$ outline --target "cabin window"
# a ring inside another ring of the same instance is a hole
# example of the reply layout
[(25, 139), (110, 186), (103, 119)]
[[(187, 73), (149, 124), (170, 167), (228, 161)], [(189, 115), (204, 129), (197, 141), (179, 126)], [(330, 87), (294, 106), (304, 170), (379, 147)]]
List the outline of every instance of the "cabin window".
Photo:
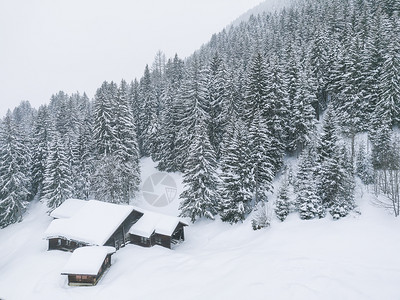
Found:
[(61, 239), (58, 239), (57, 241), (57, 245), (60, 246), (61, 246)]
[(143, 244), (147, 244), (148, 243), (148, 239), (144, 237), (141, 237), (141, 243)]
[(69, 246), (70, 245), (70, 241), (68, 240), (66, 240), (66, 245)]
[(76, 281), (81, 281), (82, 277), (81, 275), (76, 275)]
[(88, 278), (88, 276), (87, 275), (83, 275), (81, 276), (82, 280), (87, 280)]
[(155, 243), (159, 245), (163, 244), (162, 243), (162, 239), (160, 237), (156, 237), (155, 239)]

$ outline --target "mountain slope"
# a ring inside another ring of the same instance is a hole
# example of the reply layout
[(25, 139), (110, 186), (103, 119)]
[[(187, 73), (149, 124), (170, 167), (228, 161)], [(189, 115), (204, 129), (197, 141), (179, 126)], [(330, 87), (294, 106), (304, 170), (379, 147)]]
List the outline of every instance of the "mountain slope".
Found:
[[(398, 283), (400, 279), (400, 240), (398, 236), (399, 220), (388, 217), (384, 211), (371, 206), (369, 200), (372, 195), (360, 184), (357, 189), (357, 202), (362, 215), (355, 214), (334, 223), (330, 218), (302, 222), (295, 213), (282, 223), (275, 219), (268, 230), (253, 231), (249, 221), (234, 226), (218, 221), (200, 221), (186, 229), (186, 241), (173, 250), (158, 247), (146, 248), (130, 245), (117, 252), (113, 257), (112, 265), (96, 287), (69, 287), (65, 276), (60, 275), (60, 271), (71, 254), (59, 251), (46, 251), (46, 241), (42, 239), (43, 232), (52, 219), (47, 216), (45, 206), (40, 203), (32, 203), (27, 216), (22, 223), (14, 224), (0, 231), (1, 246), (0, 251), (0, 299), (41, 299), (129, 299), (133, 297), (140, 299), (194, 299), (355, 299), (395, 299), (398, 295)], [(147, 159), (142, 161), (143, 181), (154, 171), (154, 163)], [(168, 206), (155, 210), (170, 214), (177, 213), (177, 199)], [(177, 184), (179, 193), (182, 189), (180, 175), (171, 174)], [(150, 209), (144, 201), (138, 201), (138, 205)]]
[(236, 26), (240, 24), (242, 22), (247, 22), (251, 15), (263, 14), (261, 13), (265, 12), (271, 12), (278, 11), (283, 8), (295, 2), (297, 0), (283, 0), (279, 1), (271, 0), (266, 0), (248, 11), (235, 20), (230, 26)]

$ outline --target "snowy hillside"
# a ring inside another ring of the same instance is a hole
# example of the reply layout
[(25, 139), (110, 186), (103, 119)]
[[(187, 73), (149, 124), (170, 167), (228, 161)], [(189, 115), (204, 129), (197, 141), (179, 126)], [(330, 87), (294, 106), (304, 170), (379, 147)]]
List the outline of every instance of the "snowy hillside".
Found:
[(277, 1), (271, 0), (267, 0), (262, 2), (242, 15), (233, 22), (232, 22), (231, 26), (235, 26), (241, 23), (242, 22), (246, 22), (250, 17), (252, 15), (262, 14), (264, 12), (271, 12), (278, 11), (283, 8), (288, 6), (293, 3), (294, 3), (299, 0), (283, 0)]
[[(355, 214), (334, 222), (330, 216), (320, 220), (303, 221), (293, 213), (283, 224), (274, 218), (270, 229), (253, 231), (249, 221), (234, 226), (218, 221), (199, 221), (185, 229), (186, 241), (172, 251), (161, 247), (146, 248), (130, 245), (120, 250), (113, 256), (112, 265), (95, 287), (68, 287), (66, 277), (59, 274), (72, 253), (57, 251), (47, 251), (47, 244), (42, 235), (52, 219), (46, 213), (47, 208), (40, 203), (32, 203), (23, 222), (12, 225), (0, 231), (0, 299), (10, 300), (37, 299), (132, 299), (134, 294), (136, 299), (243, 299), (397, 299), (400, 279), (400, 256), (399, 220), (388, 216), (384, 210), (371, 206), (368, 190), (359, 184), (356, 191), (356, 200), (362, 215)], [(168, 206), (155, 208), (147, 203), (141, 194), (136, 204), (144, 208), (176, 216), (179, 202), (176, 197)], [(151, 159), (142, 160), (142, 182), (156, 172)], [(177, 194), (182, 191), (181, 176), (176, 174), (170, 174), (177, 184)]]

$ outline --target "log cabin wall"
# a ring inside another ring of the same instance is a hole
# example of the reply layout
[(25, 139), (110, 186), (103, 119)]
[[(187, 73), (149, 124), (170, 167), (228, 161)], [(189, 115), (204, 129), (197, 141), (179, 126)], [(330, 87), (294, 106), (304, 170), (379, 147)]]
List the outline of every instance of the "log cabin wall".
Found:
[(49, 242), (48, 250), (56, 250), (69, 251), (71, 252), (80, 247), (85, 246), (85, 244), (80, 242), (72, 241), (66, 239), (60, 238), (53, 238), (48, 240)]
[(97, 279), (96, 276), (90, 275), (80, 275), (76, 274), (78, 275), (68, 275), (68, 285), (73, 286), (79, 286), (94, 285), (97, 283)]
[(133, 244), (144, 247), (150, 247), (154, 245), (152, 242), (152, 238), (146, 238), (136, 235), (130, 234), (130, 242)]
[(156, 233), (155, 232), (154, 237), (155, 245), (158, 245), (171, 249), (171, 237), (169, 236), (163, 235)]
[(79, 286), (96, 285), (99, 280), (104, 273), (111, 265), (111, 255), (113, 254), (108, 254), (104, 260), (102, 266), (101, 266), (97, 275), (93, 275), (75, 274), (68, 275), (68, 284), (74, 286)]

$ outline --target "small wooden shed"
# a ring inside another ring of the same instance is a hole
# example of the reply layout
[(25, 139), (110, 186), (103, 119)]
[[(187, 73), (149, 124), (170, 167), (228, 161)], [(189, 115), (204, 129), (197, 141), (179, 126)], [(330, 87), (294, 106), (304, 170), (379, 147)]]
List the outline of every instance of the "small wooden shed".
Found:
[(68, 276), (68, 285), (73, 286), (95, 286), (104, 273), (111, 265), (111, 255), (117, 250), (113, 247), (103, 246), (89, 246), (87, 247), (79, 248), (75, 250), (60, 274)]
[(171, 249), (174, 245), (184, 241), (184, 227), (188, 225), (183, 222), (180, 218), (158, 214), (157, 213), (145, 211), (143, 216), (133, 225), (129, 231), (131, 243), (137, 245), (144, 247), (151, 247), (155, 245), (159, 245)]

